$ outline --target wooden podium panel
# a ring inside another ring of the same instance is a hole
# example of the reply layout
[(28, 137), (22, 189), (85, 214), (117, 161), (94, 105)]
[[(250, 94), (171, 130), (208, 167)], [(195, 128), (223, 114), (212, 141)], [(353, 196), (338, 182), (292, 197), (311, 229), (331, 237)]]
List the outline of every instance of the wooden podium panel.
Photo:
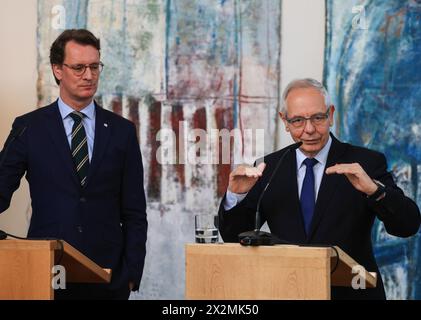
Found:
[[(63, 241), (64, 247), (64, 253), (60, 264), (66, 267), (66, 276), (68, 282), (73, 283), (107, 283), (111, 281), (111, 270), (102, 268), (81, 253), (76, 249), (67, 243)], [(60, 246), (57, 242), (56, 245), (55, 250), (56, 254), (56, 262), (59, 255)]]
[(52, 285), (53, 276), (52, 269), (55, 264), (59, 262), (66, 269), (66, 282), (89, 283), (111, 282), (111, 271), (108, 269), (102, 269), (91, 260), (70, 245), (63, 241), (51, 240), (2, 240), (0, 243), (0, 299), (15, 300), (50, 300), (54, 299), (54, 291)]
[(54, 263), (54, 257), (53, 244), (48, 241), (36, 241), (24, 242), (9, 240), (2, 240), (0, 243), (0, 299), (14, 300), (29, 299), (51, 300), (55, 297), (51, 283), (52, 277), (52, 270)]
[[(336, 270), (331, 274), (331, 286), (340, 286), (347, 287), (351, 286), (352, 281), (352, 277), (356, 275), (352, 273), (352, 268), (359, 265), (358, 263), (338, 247), (335, 247), (339, 255), (338, 258), (335, 251), (331, 249), (331, 269), (333, 270), (336, 263), (339, 258), (338, 263)], [(374, 272), (367, 272), (365, 281), (366, 281), (366, 288), (372, 288), (376, 287), (377, 281), (377, 274)]]
[[(336, 252), (330, 247), (304, 247), (284, 245), (274, 246), (245, 247), (238, 244), (225, 243), (227, 244), (186, 244), (186, 299), (254, 300), (259, 299), (314, 299), (321, 300), (330, 299), (330, 289), (333, 280), (337, 285), (345, 284), (350, 286), (352, 277), (352, 263), (357, 263), (337, 247), (339, 255), (338, 274), (331, 278), (331, 266), (337, 262)], [(367, 283), (375, 286), (375, 278), (369, 273)]]

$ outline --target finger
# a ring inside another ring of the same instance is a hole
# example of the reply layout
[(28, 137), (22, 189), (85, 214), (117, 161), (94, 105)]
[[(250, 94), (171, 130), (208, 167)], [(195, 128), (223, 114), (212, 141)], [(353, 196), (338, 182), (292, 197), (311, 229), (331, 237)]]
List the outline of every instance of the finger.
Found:
[(261, 176), (263, 174), (256, 168), (251, 167), (249, 168), (243, 168), (239, 170), (233, 172), (231, 175), (232, 178), (241, 177), (252, 177), (257, 178)]
[(257, 167), (257, 171), (258, 170), (262, 173), (264, 170), (266, 166), (266, 163), (262, 162), (264, 163), (260, 163)]
[(330, 167), (341, 168), (350, 168), (357, 169), (361, 168), (360, 164), (358, 163), (339, 163), (338, 165), (338, 163), (333, 166)]
[(328, 168), (325, 170), (326, 174), (334, 174), (339, 172), (337, 172), (338, 170), (338, 165), (333, 165), (335, 166), (332, 166)]
[(231, 176), (244, 176), (246, 174), (247, 170), (250, 167), (245, 165), (240, 165), (231, 172)]
[(258, 179), (259, 177), (259, 175), (255, 174), (246, 174), (245, 176), (249, 178)]
[(348, 167), (341, 168), (339, 169), (339, 173), (352, 175), (359, 176), (360, 176), (362, 172), (359, 169), (352, 166)]
[(327, 174), (340, 174), (349, 175), (358, 176), (359, 174), (360, 173), (352, 169), (348, 168), (338, 168), (336, 169), (332, 169), (328, 171), (328, 168), (326, 171)]
[(335, 165), (330, 167), (326, 169), (326, 174), (335, 174), (333, 173), (340, 174), (358, 174), (360, 171), (361, 167), (357, 164), (337, 164)]
[(253, 168), (247, 168), (246, 171), (246, 175), (256, 177), (260, 177), (262, 174), (262, 172), (256, 168), (252, 167)]

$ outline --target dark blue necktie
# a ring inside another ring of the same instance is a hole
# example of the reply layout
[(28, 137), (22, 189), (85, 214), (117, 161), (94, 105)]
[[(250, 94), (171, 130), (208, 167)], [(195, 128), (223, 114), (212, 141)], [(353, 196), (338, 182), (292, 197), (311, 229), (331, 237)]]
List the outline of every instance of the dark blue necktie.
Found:
[(313, 167), (319, 162), (313, 158), (306, 158), (303, 163), (306, 165), (306, 172), (302, 187), (300, 200), (306, 234), (309, 235), (310, 227), (314, 211), (315, 205), (315, 180), (314, 176)]

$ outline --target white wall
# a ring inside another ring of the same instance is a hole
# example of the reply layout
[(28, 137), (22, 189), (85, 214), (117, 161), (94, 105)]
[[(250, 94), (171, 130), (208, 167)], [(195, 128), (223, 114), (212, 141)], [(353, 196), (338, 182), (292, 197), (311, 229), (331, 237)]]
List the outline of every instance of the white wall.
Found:
[[(2, 146), (9, 132), (14, 118), (35, 108), (36, 104), (37, 59), (36, 46), (37, 0), (1, 0), (2, 8), (0, 12), (0, 37), (2, 44), (0, 52), (0, 112), (0, 145)], [(311, 77), (322, 81), (325, 32), (325, 9), (324, 0), (283, 0), (282, 23), (281, 85), (283, 90), (290, 81), (296, 78)], [(15, 194), (10, 209), (4, 213), (0, 215), (0, 228), (19, 235), (25, 235), (28, 223), (27, 213), (29, 205), (28, 187), (24, 179), (22, 185)], [(286, 134), (283, 125), (279, 122), (279, 148), (292, 143), (291, 138)]]
[[(14, 118), (30, 111), (36, 107), (36, 83), (37, 79), (36, 60), (36, 36), (37, 14), (37, 0), (2, 0), (0, 14), (0, 37), (1, 43), (0, 60), (0, 144), (2, 148), (11, 128)], [(26, 235), (28, 223), (27, 213), (30, 205), (28, 188), (26, 180), (22, 180), (22, 185), (14, 195), (11, 207), (4, 213), (0, 215), (0, 229), (19, 235)]]
[[(312, 78), (321, 81), (323, 76), (324, 42), (325, 43), (325, 0), (283, 0), (282, 21), (282, 41), (281, 64), (281, 86), (282, 92), (289, 82), (298, 78)], [(293, 142), (289, 135), (287, 135), (282, 124), (279, 128), (280, 132), (279, 147), (283, 147)]]

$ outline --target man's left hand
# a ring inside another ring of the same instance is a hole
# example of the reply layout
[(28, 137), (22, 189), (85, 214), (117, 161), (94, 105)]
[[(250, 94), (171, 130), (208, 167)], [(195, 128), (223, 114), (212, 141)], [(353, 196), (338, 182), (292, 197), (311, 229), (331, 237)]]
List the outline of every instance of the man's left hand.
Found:
[(326, 174), (344, 174), (348, 179), (353, 186), (358, 190), (368, 195), (369, 196), (375, 193), (378, 187), (374, 182), (367, 174), (364, 170), (359, 163), (353, 163), (349, 164), (337, 164), (326, 169)]

